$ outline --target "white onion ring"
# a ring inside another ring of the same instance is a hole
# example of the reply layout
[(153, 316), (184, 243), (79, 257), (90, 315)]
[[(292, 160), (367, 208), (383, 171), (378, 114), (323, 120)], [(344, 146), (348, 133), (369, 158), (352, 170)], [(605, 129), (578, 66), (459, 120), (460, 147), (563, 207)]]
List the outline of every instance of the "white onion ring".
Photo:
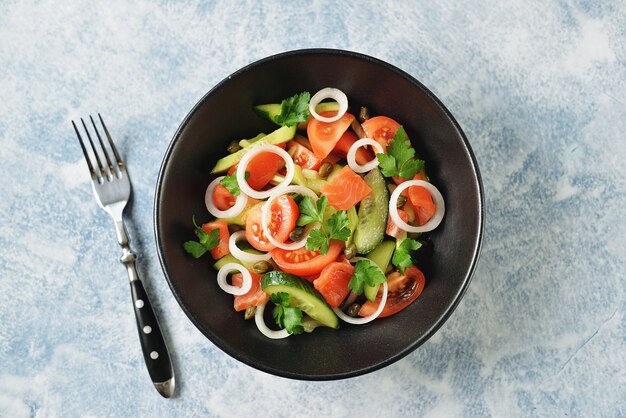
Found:
[[(440, 224), (445, 212), (445, 206), (443, 197), (437, 188), (430, 183), (422, 180), (409, 180), (398, 185), (391, 195), (389, 202), (389, 213), (394, 223), (401, 229), (408, 232), (417, 233), (428, 232), (433, 230)], [(429, 192), (434, 201), (436, 208), (435, 214), (433, 216), (427, 223), (421, 226), (412, 226), (402, 220), (399, 215), (397, 209), (397, 201), (402, 191), (413, 186), (418, 186), (426, 188)]]
[(245, 231), (237, 231), (232, 234), (229, 239), (229, 249), (231, 254), (240, 261), (254, 263), (261, 261), (266, 261), (270, 259), (271, 255), (270, 253), (260, 254), (253, 254), (243, 251), (236, 246), (237, 242), (245, 239)]
[[(348, 106), (348, 100), (346, 95), (339, 89), (327, 87), (319, 91), (310, 99), (309, 108), (310, 114), (316, 119), (322, 122), (330, 123), (339, 120), (347, 112)], [(334, 99), (339, 105), (338, 113), (332, 117), (324, 117), (319, 115), (316, 111), (317, 105), (323, 100), (328, 98)]]
[(362, 325), (370, 322), (377, 318), (380, 315), (384, 308), (387, 300), (388, 292), (388, 286), (387, 282), (383, 282), (383, 294), (380, 302), (378, 307), (374, 313), (366, 317), (358, 318), (354, 318), (347, 315), (339, 308), (333, 308), (333, 310), (338, 317), (344, 321), (348, 323), (358, 325)]
[[(243, 265), (236, 263), (227, 263), (218, 271), (217, 278), (218, 286), (227, 293), (234, 295), (242, 295), (247, 293), (251, 289), (252, 283), (252, 279), (250, 273)], [(234, 270), (239, 271), (242, 275), (243, 280), (241, 287), (238, 287), (228, 284), (226, 280), (229, 273)]]
[(265, 307), (267, 304), (267, 302), (264, 303), (256, 307), (255, 316), (255, 322), (257, 327), (262, 334), (271, 339), (280, 339), (285, 338), (290, 336), (286, 329), (283, 329), (278, 331), (272, 330), (266, 326), (263, 316)]
[(279, 248), (287, 250), (294, 250), (305, 247), (308, 234), (298, 241), (293, 242), (289, 244), (282, 243), (276, 240), (271, 234), (268, 228), (268, 216), (271, 209), (271, 206), (274, 200), (283, 195), (290, 193), (297, 193), (311, 197), (315, 203), (318, 199), (317, 195), (311, 190), (305, 187), (296, 185), (291, 185), (276, 191), (274, 188), (272, 191), (273, 192), (267, 201), (262, 205), (261, 224), (263, 232), (270, 243)]
[(364, 173), (369, 171), (378, 166), (379, 162), (377, 157), (363, 165), (358, 164), (356, 161), (356, 153), (359, 148), (367, 145), (371, 145), (378, 153), (384, 153), (382, 146), (377, 142), (370, 138), (363, 138), (356, 141), (350, 148), (347, 154), (347, 161), (349, 166), (354, 172), (359, 173)]
[[(245, 154), (239, 163), (236, 173), (237, 181), (240, 189), (247, 195), (256, 199), (264, 199), (270, 196), (274, 191), (287, 186), (291, 183), (295, 173), (294, 161), (286, 151), (275, 145), (266, 144), (260, 146), (254, 147)], [(252, 158), (263, 152), (268, 152), (276, 154), (283, 158), (286, 164), (287, 173), (284, 179), (280, 184), (269, 190), (257, 191), (250, 187), (245, 178), (246, 167)]]
[(244, 193), (240, 193), (236, 198), (235, 206), (223, 211), (216, 207), (213, 201), (214, 189), (225, 176), (220, 176), (210, 183), (206, 190), (205, 197), (205, 205), (210, 213), (217, 218), (230, 218), (238, 216), (245, 208), (247, 203), (247, 197)]

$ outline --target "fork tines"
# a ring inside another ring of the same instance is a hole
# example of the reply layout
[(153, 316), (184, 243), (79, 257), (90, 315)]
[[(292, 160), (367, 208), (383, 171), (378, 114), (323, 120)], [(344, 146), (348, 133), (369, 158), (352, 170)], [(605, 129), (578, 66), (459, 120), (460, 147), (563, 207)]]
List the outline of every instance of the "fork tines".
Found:
[[(88, 128), (83, 119), (81, 117), (81, 122), (91, 147), (92, 154), (94, 155), (97, 166), (96, 169), (90, 154), (85, 146), (83, 139), (74, 121), (72, 123), (79, 141), (91, 175), (92, 179), (101, 183), (108, 180), (111, 180), (113, 175), (119, 177), (121, 173), (125, 170), (123, 161), (120, 156), (117, 150), (110, 134), (100, 114), (97, 114), (108, 141), (109, 145), (114, 157), (114, 161), (112, 161), (102, 138), (92, 116), (89, 116), (90, 120), (99, 142), (101, 153), (97, 150), (95, 146)], [(106, 164), (105, 166), (99, 154), (103, 153)], [(115, 168), (117, 165), (117, 171)]]

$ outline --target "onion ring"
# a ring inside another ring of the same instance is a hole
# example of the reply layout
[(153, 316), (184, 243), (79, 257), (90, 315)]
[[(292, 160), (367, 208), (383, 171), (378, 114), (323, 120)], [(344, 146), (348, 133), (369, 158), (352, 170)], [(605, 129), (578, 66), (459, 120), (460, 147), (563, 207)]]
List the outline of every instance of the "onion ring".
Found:
[[(339, 120), (347, 112), (348, 106), (348, 100), (346, 95), (339, 89), (327, 87), (320, 90), (310, 99), (309, 108), (310, 114), (316, 119), (322, 122), (330, 123)], [(332, 117), (324, 117), (319, 115), (316, 111), (317, 106), (323, 99), (332, 98), (339, 104), (339, 109), (337, 114)]]
[[(256, 199), (264, 199), (270, 196), (275, 190), (288, 186), (291, 182), (295, 173), (294, 161), (286, 151), (275, 145), (264, 144), (260, 146), (254, 147), (245, 154), (239, 163), (236, 173), (236, 176), (239, 187), (246, 195)], [(269, 190), (258, 191), (251, 188), (245, 178), (245, 169), (252, 158), (263, 152), (271, 152), (283, 158), (286, 164), (287, 173), (284, 179), (280, 184)]]
[[(398, 185), (391, 195), (389, 202), (389, 213), (394, 223), (401, 229), (405, 231), (415, 233), (428, 232), (434, 230), (440, 223), (443, 218), (445, 211), (444, 199), (438, 189), (430, 183), (422, 180), (409, 180)], [(425, 224), (421, 226), (412, 226), (402, 220), (399, 215), (397, 209), (397, 201), (402, 191), (413, 186), (418, 186), (426, 188), (433, 199), (436, 206), (436, 211), (432, 218)]]
[(348, 151), (347, 156), (347, 161), (349, 166), (354, 172), (359, 173), (364, 173), (369, 171), (378, 166), (379, 162), (377, 157), (363, 165), (358, 164), (356, 161), (356, 153), (359, 148), (367, 145), (371, 145), (378, 153), (384, 153), (382, 146), (376, 141), (370, 138), (363, 138), (358, 140), (352, 145)]
[(229, 239), (229, 249), (231, 254), (240, 261), (247, 262), (255, 263), (261, 261), (266, 261), (270, 259), (271, 255), (269, 252), (264, 254), (253, 254), (243, 251), (236, 246), (237, 242), (245, 239), (245, 231), (237, 231), (232, 234)]
[(279, 248), (287, 250), (295, 250), (303, 247), (306, 243), (308, 237), (308, 233), (300, 240), (287, 244), (277, 241), (271, 234), (268, 228), (268, 217), (273, 201), (279, 197), (288, 193), (299, 193), (299, 194), (311, 197), (315, 203), (318, 199), (317, 195), (311, 190), (305, 187), (296, 185), (291, 185), (276, 191), (273, 189), (269, 199), (262, 205), (261, 220), (261, 226), (264, 233), (270, 243)]
[(226, 210), (222, 211), (216, 207), (213, 201), (214, 189), (225, 176), (220, 176), (211, 182), (207, 188), (205, 194), (205, 205), (210, 213), (217, 218), (230, 218), (238, 216), (245, 208), (247, 203), (247, 196), (241, 192), (236, 198), (235, 205)]
[(255, 316), (255, 322), (257, 327), (262, 334), (271, 339), (280, 339), (285, 338), (290, 336), (290, 335), (285, 328), (279, 331), (271, 330), (265, 323), (263, 316), (265, 307), (267, 302), (264, 303), (256, 307)]
[[(242, 295), (247, 293), (251, 289), (252, 283), (252, 279), (250, 273), (243, 265), (236, 263), (227, 263), (218, 271), (217, 278), (218, 286), (227, 293), (234, 295)], [(234, 270), (239, 271), (242, 275), (243, 280), (241, 287), (238, 287), (228, 284), (226, 280), (229, 273)]]
[(387, 282), (383, 282), (383, 294), (380, 302), (378, 307), (374, 313), (366, 317), (358, 318), (354, 318), (347, 315), (339, 308), (333, 308), (333, 310), (338, 317), (344, 321), (348, 323), (358, 325), (362, 325), (370, 322), (377, 318), (380, 315), (384, 308), (387, 300), (388, 292), (388, 286)]

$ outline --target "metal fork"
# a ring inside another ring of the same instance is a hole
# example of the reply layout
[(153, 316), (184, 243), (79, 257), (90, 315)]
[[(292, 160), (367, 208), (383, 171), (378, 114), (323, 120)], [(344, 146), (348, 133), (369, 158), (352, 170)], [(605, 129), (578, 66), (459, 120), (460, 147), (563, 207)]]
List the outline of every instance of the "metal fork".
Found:
[[(102, 118), (99, 113), (98, 116), (114, 158), (112, 160), (93, 118), (89, 116), (100, 146), (100, 152), (95, 146), (86, 124), (81, 117), (81, 121), (93, 154), (93, 159), (89, 154), (76, 124), (71, 121), (79, 141), (91, 175), (93, 189), (97, 202), (113, 219), (115, 226), (118, 243), (122, 248), (122, 255), (119, 261), (126, 266), (130, 282), (134, 311), (143, 353), (149, 374), (156, 389), (163, 397), (168, 398), (173, 395), (175, 388), (175, 381), (170, 356), (159, 325), (148, 297), (136, 270), (136, 256), (131, 249), (123, 218), (123, 211), (130, 197), (131, 189), (130, 179), (124, 163), (117, 150)], [(104, 161), (100, 156), (104, 154)]]

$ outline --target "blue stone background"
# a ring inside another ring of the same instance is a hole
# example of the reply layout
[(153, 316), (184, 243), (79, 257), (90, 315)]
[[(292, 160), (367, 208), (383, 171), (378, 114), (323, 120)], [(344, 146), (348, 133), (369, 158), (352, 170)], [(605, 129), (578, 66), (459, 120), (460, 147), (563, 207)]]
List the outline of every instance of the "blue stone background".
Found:
[[(626, 416), (626, 331), (624, 286), (626, 257), (626, 4), (622, 1), (363, 1), (358, 2), (308, 1), (98, 2), (2, 1), (0, 5), (0, 214), (0, 270), (0, 417), (113, 416), (440, 416)], [(361, 52), (390, 62), (421, 80), (447, 105), (465, 131), (475, 151), (482, 172), (486, 196), (486, 226), (482, 256), (470, 288), (454, 314), (433, 338), (403, 360), (369, 375), (335, 382), (299, 382), (276, 377), (252, 369), (225, 355), (196, 330), (175, 301), (159, 268), (152, 228), (153, 193), (161, 158), (177, 127), (190, 108), (215, 84), (245, 64), (275, 53), (307, 47), (333, 47)], [(132, 171), (134, 198), (129, 226), (135, 250), (141, 255), (139, 268), (169, 339), (177, 370), (179, 396), (171, 401), (160, 398), (150, 384), (140, 352), (125, 273), (117, 261), (120, 254), (109, 218), (96, 206), (70, 119), (101, 111)]]

